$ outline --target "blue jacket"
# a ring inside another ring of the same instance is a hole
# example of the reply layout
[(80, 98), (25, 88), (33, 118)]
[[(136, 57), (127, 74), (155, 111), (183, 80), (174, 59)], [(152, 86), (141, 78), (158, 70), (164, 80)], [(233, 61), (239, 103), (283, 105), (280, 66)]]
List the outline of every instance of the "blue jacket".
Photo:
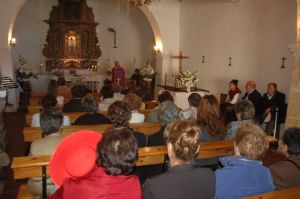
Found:
[(250, 160), (244, 157), (240, 156), (228, 156), (219, 159), (224, 168), (216, 170), (215, 174), (216, 178), (216, 190), (215, 199), (238, 199), (246, 196), (250, 196), (267, 192), (271, 192), (275, 189), (270, 171), (267, 167), (263, 166), (261, 162), (257, 161)]

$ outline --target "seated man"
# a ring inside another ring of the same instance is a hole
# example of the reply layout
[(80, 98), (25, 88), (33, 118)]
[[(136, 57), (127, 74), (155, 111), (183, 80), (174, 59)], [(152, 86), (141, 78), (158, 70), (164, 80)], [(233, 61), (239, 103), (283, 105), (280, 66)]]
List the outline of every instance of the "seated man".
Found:
[(183, 121), (180, 120), (169, 125), (165, 131), (165, 136), (167, 144), (167, 150), (170, 161), (170, 167), (167, 172), (147, 180), (143, 187), (143, 199), (197, 199), (201, 198), (206, 199), (213, 199), (215, 190), (215, 178), (212, 170), (206, 168), (196, 167), (192, 164), (193, 160), (197, 158), (200, 148), (200, 142), (199, 138), (201, 133), (200, 129), (196, 123), (187, 120)]
[[(43, 109), (56, 108), (57, 104), (57, 101), (55, 96), (53, 95), (45, 95), (42, 99), (42, 103)], [(40, 127), (40, 113), (34, 113), (32, 117), (31, 127)], [(68, 116), (64, 116), (63, 119), (63, 126), (70, 126), (70, 118)]]
[[(62, 128), (63, 120), (63, 115), (61, 111), (57, 109), (53, 108), (51, 109), (43, 109), (40, 114), (40, 121), (41, 127), (43, 134), (43, 138), (36, 140), (34, 140), (31, 144), (29, 156), (37, 156), (52, 155), (55, 149), (58, 144), (63, 138), (60, 134)], [(35, 195), (42, 195), (42, 177), (37, 177), (29, 179), (28, 184), (29, 190)], [(47, 193), (48, 195), (56, 188), (49, 177), (47, 180)]]
[(256, 90), (256, 83), (253, 81), (248, 81), (245, 86), (246, 92), (242, 99), (251, 101), (253, 103), (255, 110), (255, 118), (260, 122), (261, 122), (262, 112), (262, 97), (260, 93)]
[(87, 114), (82, 115), (78, 118), (76, 120), (74, 124), (75, 125), (85, 125), (102, 124), (108, 124), (111, 122), (105, 116), (99, 113), (97, 113), (98, 109), (98, 105), (95, 100), (93, 95), (86, 95), (82, 100), (82, 107), (85, 109), (86, 113)]
[(83, 85), (77, 85), (71, 88), (72, 98), (69, 102), (65, 104), (63, 108), (63, 112), (84, 112), (84, 108), (82, 107), (81, 100), (85, 95), (86, 97), (87, 92), (88, 92), (87, 88)]
[(189, 95), (188, 99), (189, 105), (189, 109), (185, 110), (180, 112), (180, 118), (182, 119), (197, 120), (198, 107), (201, 99), (201, 96), (197, 93), (193, 93)]
[(259, 126), (252, 124), (245, 124), (237, 130), (237, 133), (235, 139), (235, 156), (229, 156), (221, 158), (220, 161), (224, 168), (219, 169), (215, 172), (216, 180), (216, 190), (215, 199), (239, 199), (245, 197), (274, 191), (275, 188), (272, 179), (271, 173), (269, 169), (262, 165), (261, 161), (268, 149), (269, 144), (263, 131)]
[[(276, 138), (279, 138), (280, 130), (280, 124), (285, 122), (285, 117), (286, 113), (285, 100), (285, 94), (282, 93), (278, 91), (276, 83), (269, 83), (267, 93), (264, 94), (262, 99), (263, 105), (263, 111), (265, 123), (267, 124), (265, 130), (268, 135), (273, 135), (275, 126), (276, 112), (278, 112), (277, 117), (276, 134)], [(268, 118), (270, 119), (265, 119)]]
[(271, 166), (270, 169), (273, 177), (273, 181), (275, 186), (277, 190), (282, 189), (298, 186), (300, 186), (300, 128), (292, 128), (287, 130), (286, 130), (285, 134), (284, 132), (282, 143), (280, 143), (281, 146), (279, 147), (284, 154), (285, 154), (288, 159), (284, 161), (279, 162)]

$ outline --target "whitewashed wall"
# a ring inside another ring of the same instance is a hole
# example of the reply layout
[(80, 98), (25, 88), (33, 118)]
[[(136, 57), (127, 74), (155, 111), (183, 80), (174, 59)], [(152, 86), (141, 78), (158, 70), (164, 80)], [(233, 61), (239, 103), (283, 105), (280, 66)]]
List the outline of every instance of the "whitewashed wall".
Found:
[[(241, 0), (234, 2), (218, 0), (182, 0), (181, 4), (180, 25), (180, 48), (183, 49), (184, 53), (190, 55), (191, 59), (185, 62), (187, 67), (199, 70), (199, 86), (210, 90), (215, 94), (226, 93), (228, 88), (228, 83), (231, 79), (235, 78), (240, 80), (240, 86), (244, 91), (244, 85), (247, 80), (255, 80), (260, 91), (265, 92), (267, 83), (271, 81), (277, 82), (280, 90), (288, 94), (291, 80), (291, 71), (293, 64), (292, 57), (287, 46), (296, 42), (296, 0)], [(288, 57), (286, 64), (287, 69), (281, 69), (281, 57)], [(228, 60), (229, 56), (233, 58), (231, 67), (228, 66)], [(202, 64), (202, 56), (206, 56), (206, 63)]]

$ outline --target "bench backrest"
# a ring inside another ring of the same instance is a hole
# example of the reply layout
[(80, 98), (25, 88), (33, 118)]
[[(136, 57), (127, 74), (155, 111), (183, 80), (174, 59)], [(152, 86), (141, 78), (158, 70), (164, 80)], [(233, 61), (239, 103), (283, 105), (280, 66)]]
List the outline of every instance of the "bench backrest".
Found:
[[(61, 133), (64, 137), (70, 134), (80, 130), (90, 130), (95, 131), (101, 133), (105, 132), (104, 131), (113, 126), (110, 124), (102, 124), (100, 125), (81, 125), (67, 126), (62, 128)], [(130, 127), (135, 131), (140, 132), (146, 135), (147, 136), (154, 134), (154, 133), (159, 131), (162, 125), (158, 122), (144, 122), (146, 123), (142, 123), (130, 124)], [(23, 129), (24, 141), (27, 142), (31, 142), (42, 137), (42, 132), (41, 128), (30, 127), (26, 127)]]
[(300, 197), (300, 187), (296, 187), (292, 188), (284, 189), (281, 190), (272, 192), (249, 197), (245, 197), (242, 199), (299, 199)]
[[(41, 107), (28, 107), (29, 112), (27, 115), (26, 113), (26, 126), (31, 126), (32, 118), (33, 114), (36, 113), (41, 112), (39, 111), (43, 108)], [(84, 112), (72, 112), (68, 113), (64, 113), (64, 115), (69, 117), (70, 118), (70, 122), (73, 123), (75, 122), (77, 118), (86, 113)], [(152, 112), (152, 109), (146, 109), (142, 110), (139, 110), (140, 113), (143, 113), (146, 118), (151, 110)], [(98, 113), (100, 113), (106, 116), (107, 116), (107, 111), (102, 111)], [(30, 113), (31, 112), (35, 112), (34, 113)], [(58, 107), (61, 108), (63, 107)], [(32, 110), (35, 109), (37, 110)]]
[[(21, 179), (42, 176), (42, 166), (48, 166), (51, 156), (41, 156), (37, 157), (29, 156), (24, 157), (17, 157), (13, 158), (11, 166), (14, 172), (14, 179)], [(234, 145), (233, 141), (229, 140), (225, 141), (205, 142), (201, 143), (200, 152), (198, 158), (200, 159), (216, 157), (231, 155), (233, 155), (234, 151)], [(161, 164), (165, 163), (165, 159), (167, 152), (166, 146), (158, 146), (156, 147), (149, 147), (139, 148), (139, 153), (138, 160), (136, 164), (137, 166), (141, 166)], [(47, 169), (47, 175), (49, 172)]]

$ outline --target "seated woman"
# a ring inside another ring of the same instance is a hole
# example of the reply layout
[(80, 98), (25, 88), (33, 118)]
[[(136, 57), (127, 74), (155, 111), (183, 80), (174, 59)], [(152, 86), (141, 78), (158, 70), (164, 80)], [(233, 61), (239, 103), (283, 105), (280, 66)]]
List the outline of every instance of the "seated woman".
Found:
[[(63, 115), (61, 111), (52, 107), (51, 109), (43, 109), (40, 114), (40, 120), (43, 138), (35, 140), (31, 143), (30, 151), (29, 156), (39, 156), (52, 155), (55, 149), (58, 144), (63, 138), (60, 134), (62, 128), (63, 120)], [(42, 177), (36, 177), (29, 179), (28, 183), (28, 187), (31, 192), (35, 195), (42, 195)], [(47, 180), (47, 195), (50, 195), (51, 191), (55, 188), (55, 186), (49, 177)]]
[(158, 114), (158, 119), (161, 124), (161, 129), (157, 132), (148, 137), (148, 146), (159, 146), (167, 144), (165, 143), (164, 132), (167, 125), (179, 119), (179, 110), (178, 108), (173, 102), (169, 101), (165, 101), (159, 105)]
[(241, 92), (239, 88), (238, 87), (238, 80), (234, 79), (231, 81), (230, 81), (229, 85), (229, 89), (228, 93), (227, 102), (231, 104), (235, 104), (240, 98)]
[(245, 100), (241, 100), (234, 105), (234, 108), (238, 121), (234, 121), (228, 124), (227, 129), (227, 133), (225, 137), (225, 139), (234, 139), (236, 134), (237, 129), (242, 125), (246, 123), (254, 123), (255, 114), (255, 110), (254, 106), (251, 101)]
[[(153, 109), (153, 110), (149, 112), (145, 120), (147, 122), (156, 122), (160, 121), (158, 119), (159, 106), (157, 106), (157, 107)], [(165, 91), (160, 94), (159, 95), (157, 100), (159, 105), (165, 101), (169, 101), (173, 102), (173, 97), (170, 92), (166, 91)]]
[(269, 144), (263, 131), (259, 126), (252, 124), (243, 124), (237, 131), (235, 139), (235, 156), (228, 156), (219, 159), (224, 168), (219, 169), (215, 172), (216, 180), (216, 192), (215, 199), (239, 199), (248, 196), (274, 191), (274, 186), (270, 170), (267, 167), (263, 166), (261, 161), (268, 149)]
[[(69, 136), (63, 140), (52, 157), (50, 164), (50, 173), (53, 180), (60, 188), (48, 199), (59, 199), (63, 198), (68, 199), (106, 199), (110, 198), (137, 199), (141, 199), (141, 189), (138, 177), (132, 174), (137, 159), (138, 149), (137, 143), (133, 135), (128, 129), (125, 128), (120, 131), (113, 129), (108, 129), (103, 135), (102, 140), (99, 133), (87, 132), (81, 132), (73, 134), (72, 137)], [(97, 147), (92, 145), (100, 140)], [(67, 138), (68, 140), (64, 142)]]
[(198, 116), (197, 120), (202, 132), (200, 139), (202, 141), (211, 141), (224, 140), (226, 132), (226, 129), (224, 124), (220, 119), (220, 108), (219, 103), (216, 97), (212, 95), (205, 95), (200, 101), (198, 109)]
[(131, 93), (130, 93), (126, 96), (125, 96), (123, 101), (127, 104), (131, 111), (131, 118), (129, 123), (143, 123), (145, 118), (145, 115), (141, 113), (138, 112), (142, 105), (142, 100), (138, 95)]
[[(109, 106), (108, 110), (108, 114), (107, 116), (110, 121), (114, 127), (115, 128), (119, 130), (126, 128), (129, 128), (129, 123), (131, 116), (131, 111), (126, 103), (121, 101), (117, 101), (115, 102)], [(146, 145), (146, 140), (145, 135), (139, 132), (136, 132), (132, 131), (138, 143), (138, 146), (141, 147), (145, 147)]]
[(98, 109), (98, 105), (93, 95), (86, 95), (82, 100), (82, 106), (84, 109), (86, 113), (78, 118), (76, 120), (73, 125), (85, 125), (102, 124), (108, 124), (111, 122), (105, 116), (99, 113), (97, 113)]
[(282, 153), (283, 152), (288, 159), (284, 161), (279, 162), (271, 166), (270, 169), (273, 177), (273, 181), (276, 188), (278, 190), (291, 187), (300, 186), (300, 128), (291, 128), (287, 130), (283, 136), (282, 143), (280, 143), (280, 148)]
[[(47, 109), (56, 108), (57, 106), (57, 101), (55, 96), (48, 94), (50, 95), (45, 95), (42, 99), (42, 103), (43, 109)], [(40, 113), (34, 113), (32, 117), (31, 127), (40, 127)], [(63, 116), (63, 126), (70, 126), (70, 118), (67, 116)]]
[(197, 120), (198, 107), (201, 99), (201, 96), (197, 93), (193, 93), (189, 95), (188, 100), (189, 104), (189, 108), (186, 110), (180, 112), (180, 118), (182, 119)]
[(166, 173), (159, 175), (146, 181), (143, 187), (143, 199), (184, 199), (182, 198), (191, 199), (197, 199), (201, 198), (210, 199), (214, 198), (215, 186), (215, 179), (213, 171), (207, 168), (195, 167), (192, 163), (195, 158), (197, 158), (200, 148), (200, 143), (199, 139), (201, 132), (197, 124), (191, 121), (184, 120), (182, 121), (178, 121), (169, 125), (168, 126), (165, 131), (165, 135), (167, 146), (168, 156), (170, 160), (170, 168)]

